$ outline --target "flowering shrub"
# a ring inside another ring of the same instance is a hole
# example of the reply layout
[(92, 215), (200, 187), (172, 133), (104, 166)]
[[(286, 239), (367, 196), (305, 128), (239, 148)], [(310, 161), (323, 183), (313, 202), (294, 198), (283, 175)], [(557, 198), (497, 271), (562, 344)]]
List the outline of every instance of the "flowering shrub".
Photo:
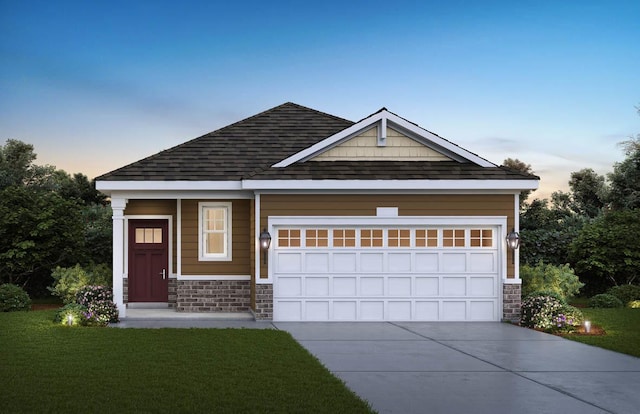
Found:
[(111, 288), (104, 286), (86, 286), (79, 289), (76, 294), (76, 302), (80, 305), (86, 308), (83, 317), (85, 325), (91, 325), (104, 326), (111, 322), (118, 322), (118, 311), (116, 306), (113, 301), (113, 296)]
[(67, 268), (58, 267), (51, 273), (54, 280), (53, 286), (48, 288), (52, 294), (61, 298), (65, 304), (72, 303), (78, 290), (87, 285), (107, 285), (110, 280), (110, 269), (105, 265), (95, 265), (85, 268), (77, 264), (76, 266)]
[(578, 309), (564, 303), (560, 300), (552, 296), (536, 294), (528, 297), (523, 300), (521, 310), (521, 325), (526, 327), (544, 330), (550, 332), (562, 331), (565, 332), (572, 331), (582, 323), (582, 314)]

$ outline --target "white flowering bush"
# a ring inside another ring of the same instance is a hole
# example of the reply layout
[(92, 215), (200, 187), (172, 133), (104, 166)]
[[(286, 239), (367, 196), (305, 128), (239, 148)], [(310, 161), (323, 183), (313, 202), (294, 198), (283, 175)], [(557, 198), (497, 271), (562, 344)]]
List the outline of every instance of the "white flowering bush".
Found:
[(568, 305), (556, 297), (542, 294), (534, 294), (524, 299), (521, 308), (521, 317), (520, 324), (526, 327), (543, 330), (549, 332), (571, 332), (577, 327), (581, 325), (583, 317), (581, 311), (574, 307)]
[(84, 286), (77, 291), (76, 296), (76, 303), (87, 308), (83, 315), (84, 325), (90, 325), (105, 326), (110, 323), (119, 321), (117, 308), (113, 300), (113, 294), (111, 288), (104, 286)]

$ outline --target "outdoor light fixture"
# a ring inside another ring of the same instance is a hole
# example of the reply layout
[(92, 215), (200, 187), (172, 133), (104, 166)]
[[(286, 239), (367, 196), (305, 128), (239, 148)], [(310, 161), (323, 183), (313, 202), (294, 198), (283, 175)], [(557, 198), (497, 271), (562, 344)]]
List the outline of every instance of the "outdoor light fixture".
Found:
[(513, 251), (512, 254), (512, 264), (515, 264), (515, 250), (519, 248), (520, 244), (520, 238), (519, 233), (514, 230), (516, 229), (512, 229), (512, 231), (507, 235), (506, 239), (508, 247)]
[(67, 317), (67, 324), (68, 326), (72, 326), (73, 322), (73, 316), (72, 314), (68, 314)]
[(264, 228), (262, 232), (261, 232), (259, 237), (260, 247), (264, 252), (264, 264), (268, 263), (267, 262), (267, 252), (270, 246), (272, 238), (268, 231)]
[(586, 320), (584, 322), (585, 333), (590, 333), (591, 327), (591, 322)]

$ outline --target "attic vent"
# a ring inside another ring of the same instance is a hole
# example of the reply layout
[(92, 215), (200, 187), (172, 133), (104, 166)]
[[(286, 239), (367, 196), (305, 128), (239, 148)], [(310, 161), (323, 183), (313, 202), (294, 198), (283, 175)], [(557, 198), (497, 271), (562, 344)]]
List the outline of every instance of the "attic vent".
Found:
[(380, 125), (378, 126), (377, 135), (377, 146), (380, 147), (384, 147), (386, 146), (387, 138), (387, 121), (386, 117), (382, 117), (380, 121)]

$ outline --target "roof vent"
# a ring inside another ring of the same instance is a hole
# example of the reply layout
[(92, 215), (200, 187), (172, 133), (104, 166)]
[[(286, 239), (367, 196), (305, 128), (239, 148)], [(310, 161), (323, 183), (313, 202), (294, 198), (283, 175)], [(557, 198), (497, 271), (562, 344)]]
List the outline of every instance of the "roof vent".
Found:
[(386, 146), (387, 138), (387, 121), (386, 117), (382, 117), (380, 121), (380, 125), (378, 126), (377, 137), (377, 146), (380, 147), (384, 147)]

